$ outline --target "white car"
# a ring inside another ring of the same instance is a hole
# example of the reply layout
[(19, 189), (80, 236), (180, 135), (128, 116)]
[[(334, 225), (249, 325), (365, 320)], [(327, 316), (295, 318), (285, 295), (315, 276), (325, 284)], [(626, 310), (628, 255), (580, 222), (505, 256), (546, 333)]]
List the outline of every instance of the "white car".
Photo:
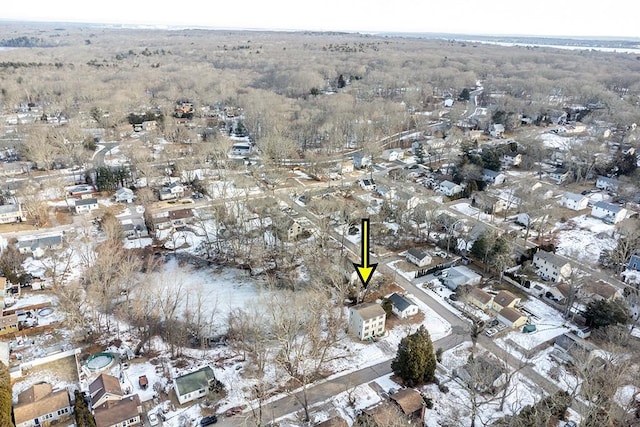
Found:
[(151, 426), (156, 426), (159, 424), (159, 420), (157, 415), (155, 414), (157, 413), (149, 412), (148, 415), (148, 419)]

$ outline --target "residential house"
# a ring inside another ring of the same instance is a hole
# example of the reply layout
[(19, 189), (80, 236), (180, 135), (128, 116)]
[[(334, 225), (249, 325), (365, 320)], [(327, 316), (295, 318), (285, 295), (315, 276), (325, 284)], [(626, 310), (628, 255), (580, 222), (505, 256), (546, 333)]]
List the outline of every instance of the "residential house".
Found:
[(472, 201), (472, 205), (476, 207), (486, 213), (492, 214), (496, 214), (503, 211), (506, 206), (504, 199), (492, 194), (482, 191), (473, 194)]
[(498, 312), (497, 320), (509, 327), (514, 329), (518, 329), (524, 326), (528, 321), (527, 317), (518, 310), (514, 308), (506, 306)]
[(9, 204), (0, 206), (0, 224), (15, 223), (26, 221), (26, 217), (24, 212), (22, 210), (22, 206), (19, 204)]
[(123, 232), (125, 238), (131, 239), (144, 237), (148, 237), (148, 232), (146, 224), (142, 217), (130, 217), (125, 219), (120, 220), (120, 222)]
[(565, 280), (571, 275), (572, 269), (570, 263), (551, 252), (547, 252), (539, 249), (533, 256), (532, 266), (536, 269), (536, 274), (545, 280), (550, 280), (554, 282), (559, 282)]
[(248, 142), (241, 142), (233, 144), (228, 154), (233, 157), (245, 157), (251, 155), (253, 150), (253, 146)]
[(394, 162), (392, 161), (402, 160), (404, 157), (404, 150), (400, 148), (391, 148), (393, 149), (388, 149), (383, 151), (381, 155), (382, 158), (387, 161)]
[(463, 381), (471, 388), (481, 393), (488, 392), (493, 392), (502, 385), (504, 385), (504, 368), (494, 361), (482, 355), (469, 359), (465, 365), (460, 368), (455, 370), (454, 375), (458, 376)]
[(504, 125), (500, 124), (491, 124), (489, 130), (490, 135), (495, 138), (500, 138), (504, 135), (505, 129)]
[(632, 254), (627, 264), (627, 268), (631, 270), (640, 271), (640, 254)]
[(506, 178), (507, 177), (503, 174), (489, 169), (485, 169), (484, 168), (482, 177), (483, 181), (491, 185), (499, 185), (503, 184)]
[(355, 335), (361, 340), (369, 339), (383, 334), (385, 330), (385, 324), (386, 314), (383, 308), (378, 304), (372, 302), (368, 302), (354, 306), (349, 309), (349, 332)]
[(414, 389), (408, 388), (403, 388), (390, 395), (391, 401), (395, 403), (404, 415), (413, 420), (417, 420), (419, 425), (423, 425), (425, 416), (426, 406), (425, 402), (421, 394)]
[(463, 265), (449, 268), (447, 272), (446, 277), (442, 277), (441, 282), (451, 290), (456, 290), (460, 286), (468, 285), (469, 286), (474, 286), (479, 284), (482, 278), (482, 277), (467, 267)]
[(47, 425), (60, 419), (71, 416), (72, 412), (72, 407), (67, 389), (53, 391), (52, 385), (47, 383), (41, 382), (30, 387), (22, 392), (18, 396), (18, 403), (14, 405), (13, 409), (15, 424), (16, 427), (33, 427)]
[(595, 346), (572, 333), (566, 333), (556, 338), (553, 346), (554, 350), (549, 354), (552, 356), (562, 361), (570, 363), (574, 363), (578, 361), (585, 361), (590, 360), (595, 349)]
[(183, 185), (176, 181), (161, 189), (159, 194), (160, 200), (168, 200), (180, 198), (184, 196), (185, 189)]
[(69, 195), (76, 198), (91, 198), (91, 195), (97, 193), (96, 189), (93, 185), (82, 184), (76, 185), (69, 188)]
[(93, 407), (97, 407), (109, 401), (119, 401), (125, 396), (121, 388), (120, 383), (118, 378), (108, 374), (102, 373), (94, 380), (89, 385), (89, 394), (91, 401)]
[(344, 161), (339, 163), (339, 172), (344, 174), (345, 173), (350, 173), (354, 171), (354, 166), (353, 162), (348, 161)]
[(292, 242), (296, 240), (306, 232), (309, 231), (298, 221), (294, 220), (290, 220), (288, 226), (286, 230), (288, 235), (286, 236), (288, 241)]
[(608, 191), (612, 191), (614, 192), (618, 190), (620, 183), (617, 179), (603, 176), (598, 176), (595, 184), (597, 188), (603, 190)]
[(176, 395), (180, 404), (184, 406), (184, 404), (202, 397), (208, 394), (215, 386), (217, 382), (213, 370), (210, 366), (205, 366), (195, 371), (188, 373), (178, 377), (174, 378), (173, 382)]
[(518, 166), (520, 165), (522, 161), (522, 157), (521, 153), (513, 152), (509, 152), (505, 153), (502, 158), (502, 162), (507, 166)]
[(365, 190), (369, 191), (373, 191), (376, 189), (376, 185), (373, 179), (371, 178), (360, 179), (359, 183), (362, 189)]
[(170, 222), (173, 227), (181, 227), (186, 225), (192, 221), (193, 215), (193, 210), (189, 208), (180, 209), (172, 210), (168, 212), (168, 217)]
[(591, 214), (593, 216), (601, 219), (605, 222), (611, 224), (615, 224), (621, 221), (626, 218), (627, 214), (627, 210), (617, 205), (616, 205), (602, 201), (596, 202), (598, 203), (593, 204)]
[(492, 307), (493, 297), (494, 296), (479, 288), (473, 287), (468, 295), (468, 299), (469, 303), (484, 311)]
[(87, 199), (75, 200), (75, 212), (78, 214), (85, 214), (90, 212), (99, 208), (98, 204), (97, 199), (93, 198)]
[(19, 328), (18, 314), (0, 314), (0, 336), (18, 332)]
[(590, 282), (582, 286), (578, 291), (579, 296), (584, 300), (605, 300), (610, 301), (623, 298), (622, 292), (618, 288), (601, 280), (596, 282)]
[(548, 174), (549, 178), (557, 184), (559, 185), (565, 182), (569, 179), (570, 175), (570, 171), (566, 169), (560, 168), (558, 168)]
[(448, 180), (444, 180), (439, 184), (438, 191), (443, 194), (447, 196), (451, 197), (463, 192), (463, 187)]
[(397, 293), (394, 293), (388, 297), (392, 304), (392, 311), (399, 319), (404, 319), (417, 314), (419, 310), (417, 306), (404, 296)]
[(510, 292), (505, 290), (502, 290), (493, 298), (492, 307), (494, 311), (499, 312), (506, 307), (515, 308), (516, 305), (520, 303), (521, 299)]
[(354, 169), (363, 169), (371, 165), (372, 164), (371, 157), (372, 156), (366, 156), (361, 153), (363, 152), (356, 152), (353, 157), (353, 163)]
[(419, 267), (423, 267), (432, 263), (432, 259), (431, 255), (427, 252), (416, 248), (410, 248), (406, 254), (406, 260), (418, 266)]
[(115, 196), (115, 201), (117, 202), (128, 203), (132, 203), (134, 198), (134, 194), (132, 190), (128, 188), (124, 187), (117, 190), (116, 189)]
[(142, 411), (142, 405), (139, 397), (136, 393), (132, 395), (126, 396), (119, 400), (108, 401), (98, 406), (93, 405), (93, 412), (96, 423), (96, 427), (125, 427), (142, 425), (141, 415)]
[(579, 211), (587, 208), (589, 200), (589, 198), (583, 195), (569, 192), (563, 194), (561, 201), (561, 205), (567, 208), (575, 211)]
[(23, 238), (20, 238), (17, 243), (17, 248), (21, 254), (31, 255), (35, 258), (41, 257), (45, 251), (60, 249), (63, 244), (63, 237), (62, 232), (58, 234), (35, 236)]

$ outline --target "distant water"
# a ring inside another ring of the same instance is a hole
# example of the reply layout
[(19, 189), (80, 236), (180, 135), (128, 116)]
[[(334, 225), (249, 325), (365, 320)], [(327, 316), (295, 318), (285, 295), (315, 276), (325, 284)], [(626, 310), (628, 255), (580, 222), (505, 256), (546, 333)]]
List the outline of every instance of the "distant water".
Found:
[(640, 48), (629, 48), (623, 47), (615, 48), (611, 47), (595, 46), (556, 45), (552, 44), (519, 43), (515, 42), (504, 42), (481, 40), (458, 40), (460, 41), (469, 43), (488, 44), (511, 47), (515, 46), (526, 47), (554, 48), (568, 50), (592, 50), (604, 52), (617, 53), (640, 54)]

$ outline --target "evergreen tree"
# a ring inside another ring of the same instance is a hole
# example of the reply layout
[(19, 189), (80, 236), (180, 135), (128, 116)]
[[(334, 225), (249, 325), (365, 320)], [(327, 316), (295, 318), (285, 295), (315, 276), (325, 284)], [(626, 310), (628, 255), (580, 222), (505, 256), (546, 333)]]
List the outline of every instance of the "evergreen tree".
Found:
[(468, 101), (470, 100), (470, 93), (468, 89), (467, 88), (463, 88), (459, 96), (460, 101), (461, 100)]
[(8, 368), (4, 363), (0, 362), (0, 425), (9, 427), (13, 427), (14, 425), (12, 418), (12, 395), (11, 380)]
[(598, 328), (610, 325), (615, 325), (619, 323), (623, 324), (627, 322), (629, 316), (627, 308), (621, 302), (614, 300), (611, 301), (602, 299), (603, 300), (595, 300), (588, 303), (584, 314), (587, 325), (588, 325), (594, 328)]
[(423, 325), (416, 332), (402, 339), (398, 347), (397, 355), (391, 363), (391, 367), (394, 373), (399, 377), (403, 379), (408, 386), (413, 386), (434, 380), (436, 366), (436, 356), (433, 349), (433, 345), (429, 333)]

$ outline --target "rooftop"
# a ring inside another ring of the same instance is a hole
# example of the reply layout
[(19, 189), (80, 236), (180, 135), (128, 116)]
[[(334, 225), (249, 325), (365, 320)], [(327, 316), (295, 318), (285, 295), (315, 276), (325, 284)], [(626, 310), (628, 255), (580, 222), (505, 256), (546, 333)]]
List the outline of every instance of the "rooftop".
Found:
[(365, 320), (373, 319), (380, 316), (384, 316), (387, 314), (384, 310), (379, 304), (372, 302), (366, 302), (350, 308), (358, 313), (361, 318)]
[(195, 371), (175, 378), (174, 380), (180, 395), (185, 395), (200, 389), (208, 387), (211, 380), (215, 380), (215, 376), (212, 367), (206, 366)]

